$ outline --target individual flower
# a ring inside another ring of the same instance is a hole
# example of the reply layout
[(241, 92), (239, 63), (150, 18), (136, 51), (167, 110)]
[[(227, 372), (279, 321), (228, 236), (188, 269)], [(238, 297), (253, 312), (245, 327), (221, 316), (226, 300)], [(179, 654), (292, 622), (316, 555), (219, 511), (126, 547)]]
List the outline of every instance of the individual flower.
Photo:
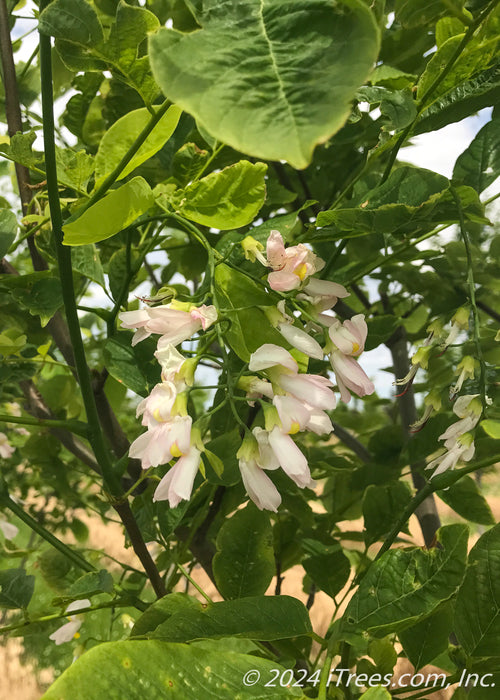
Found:
[(250, 498), (260, 510), (270, 510), (276, 512), (281, 502), (281, 496), (272, 481), (258, 464), (257, 461), (260, 457), (259, 446), (255, 437), (251, 435), (246, 435), (241, 446), (236, 455), (238, 460), (239, 468), (244, 486)]
[(189, 415), (181, 416), (174, 416), (169, 420), (159, 423), (155, 427), (151, 427), (131, 444), (129, 451), (129, 457), (140, 459), (143, 469), (168, 463), (172, 458), (186, 455), (190, 448), (192, 419)]
[(432, 350), (430, 344), (432, 340), (432, 336), (429, 336), (423, 344), (412, 357), (411, 360), (412, 365), (408, 373), (402, 378), (396, 380), (393, 384), (398, 385), (408, 385), (403, 392), (404, 395), (413, 381), (413, 380), (419, 368), (427, 369), (431, 350)]
[[(167, 305), (133, 311), (121, 312), (119, 316), (123, 328), (131, 329), (137, 328), (132, 340), (132, 347), (153, 333), (161, 335), (158, 345), (160, 350), (171, 344), (175, 346), (190, 338), (201, 330), (205, 330), (217, 320), (217, 312), (214, 306), (191, 307), (174, 301)], [(188, 311), (181, 307), (188, 306)]]
[(441, 409), (442, 402), (441, 399), (440, 392), (434, 389), (424, 398), (424, 411), (421, 417), (414, 423), (410, 427), (412, 432), (418, 432), (426, 423), (433, 412)]
[(341, 396), (341, 400), (345, 403), (349, 403), (351, 396), (351, 391), (360, 397), (371, 394), (375, 391), (374, 385), (357, 361), (352, 357), (343, 353), (339, 350), (330, 353), (330, 362), (335, 375)]
[[(68, 615), (68, 622), (52, 633), (49, 638), (57, 645), (68, 642), (75, 638), (79, 637), (78, 631), (82, 624), (81, 616), (75, 615)], [(88, 599), (81, 599), (72, 602), (65, 610), (66, 613), (73, 612), (89, 607), (92, 602)]]
[(465, 380), (474, 378), (475, 369), (479, 366), (479, 362), (470, 356), (465, 356), (458, 365), (455, 371), (455, 374), (459, 374), (456, 384), (450, 387), (450, 398), (452, 401), (460, 391)]
[(276, 291), (290, 291), (299, 287), (305, 279), (324, 267), (324, 261), (318, 257), (303, 244), (285, 248), (282, 236), (277, 230), (272, 230), (267, 241), (266, 249), (268, 266), (274, 271), (268, 274), (268, 282), (271, 288)]
[(475, 448), (473, 440), (473, 435), (470, 433), (464, 433), (458, 438), (448, 450), (431, 461), (426, 467), (426, 469), (434, 469), (431, 479), (449, 469), (454, 469), (459, 461), (467, 462), (474, 456)]
[(296, 297), (309, 302), (317, 313), (325, 310), (330, 309), (336, 304), (339, 298), (344, 298), (350, 295), (345, 288), (341, 285), (332, 281), (315, 278), (311, 278), (304, 287), (303, 291)]
[(0, 530), (3, 534), (6, 540), (11, 540), (19, 533), (19, 529), (14, 525), (7, 521), (0, 518)]
[(289, 435), (281, 431), (277, 425), (268, 434), (269, 444), (273, 451), (276, 458), (284, 472), (301, 488), (314, 488), (317, 484), (311, 477), (307, 459)]
[(359, 314), (341, 323), (336, 318), (330, 326), (328, 332), (332, 344), (345, 355), (358, 356), (363, 352), (367, 335), (367, 325), (363, 314)]
[(247, 235), (241, 242), (244, 253), (246, 259), (252, 261), (250, 262), (255, 262), (256, 258), (260, 262), (265, 266), (268, 264), (266, 259), (263, 254), (264, 248), (263, 244), (258, 241), (251, 235)]
[(455, 343), (460, 333), (469, 329), (469, 321), (470, 311), (466, 308), (460, 307), (453, 316), (451, 320), (451, 327), (447, 337), (443, 344), (445, 348)]
[(305, 331), (295, 325), (295, 319), (287, 314), (285, 308), (285, 300), (281, 300), (277, 305), (277, 309), (272, 307), (266, 307), (265, 312), (270, 321), (287, 341), (291, 345), (308, 356), (317, 359), (323, 359), (324, 352), (319, 343)]
[(0, 458), (7, 459), (14, 453), (15, 449), (13, 446), (11, 446), (6, 435), (2, 432), (0, 432)]
[(198, 471), (201, 457), (201, 451), (191, 444), (188, 449), (169, 470), (159, 483), (153, 495), (153, 501), (168, 500), (171, 508), (175, 508), (181, 500), (189, 500), (191, 496), (194, 480)]
[(244, 376), (239, 378), (237, 385), (239, 389), (245, 391), (251, 405), (255, 405), (253, 399), (261, 398), (264, 396), (271, 399), (275, 396), (274, 395), (272, 384), (268, 381), (255, 376)]
[(158, 423), (168, 421), (171, 417), (173, 407), (177, 397), (177, 389), (173, 382), (165, 381), (156, 385), (148, 396), (139, 403), (136, 410), (136, 417), (143, 416), (142, 421), (142, 425), (149, 427), (156, 427)]

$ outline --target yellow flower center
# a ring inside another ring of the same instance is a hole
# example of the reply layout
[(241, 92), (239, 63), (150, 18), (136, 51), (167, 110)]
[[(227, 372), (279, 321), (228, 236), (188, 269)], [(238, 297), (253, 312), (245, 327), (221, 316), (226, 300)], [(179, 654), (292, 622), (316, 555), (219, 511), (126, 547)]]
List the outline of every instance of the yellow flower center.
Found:
[(298, 422), (297, 421), (293, 421), (291, 424), (290, 431), (289, 429), (288, 434), (292, 435), (298, 433), (300, 430), (300, 426)]
[(299, 277), (299, 278), (302, 282), (306, 276), (307, 272), (307, 267), (306, 263), (303, 263), (294, 269), (294, 274)]
[(75, 632), (75, 634), (73, 636), (74, 639), (79, 639), (81, 635), (80, 634), (79, 632)]
[(357, 353), (359, 351), (360, 347), (358, 343), (354, 342), (353, 345), (353, 353)]
[(170, 450), (172, 457), (181, 457), (183, 453), (180, 450), (176, 442), (171, 446)]

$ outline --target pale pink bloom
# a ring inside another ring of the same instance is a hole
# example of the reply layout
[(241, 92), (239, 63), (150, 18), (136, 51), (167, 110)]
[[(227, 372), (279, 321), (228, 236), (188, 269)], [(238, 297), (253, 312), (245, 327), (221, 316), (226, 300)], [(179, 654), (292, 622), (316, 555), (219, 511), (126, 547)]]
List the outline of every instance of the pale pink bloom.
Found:
[(290, 436), (282, 432), (277, 425), (268, 434), (269, 443), (283, 471), (301, 488), (313, 488), (317, 484), (312, 479), (306, 458)]
[(354, 315), (351, 320), (345, 320), (342, 324), (336, 319), (329, 329), (329, 336), (333, 344), (343, 353), (347, 355), (357, 356), (363, 352), (367, 334), (367, 325), (363, 314)]
[(201, 452), (195, 447), (192, 444), (189, 449), (175, 464), (160, 481), (153, 495), (153, 501), (168, 500), (171, 507), (173, 508), (177, 506), (181, 500), (189, 500), (191, 496), (194, 480), (198, 471), (201, 456)]
[(259, 427), (255, 427), (252, 432), (257, 441), (258, 447), (258, 457), (255, 458), (256, 463), (263, 469), (268, 470), (275, 470), (280, 468), (280, 464), (269, 443), (268, 434), (269, 432)]
[(209, 327), (217, 318), (217, 312), (214, 306), (203, 306), (186, 311), (174, 308), (169, 305), (165, 305), (136, 311), (124, 312), (119, 314), (123, 328), (138, 328), (132, 340), (132, 345), (135, 345), (153, 333), (162, 335), (157, 346), (159, 350), (170, 344), (177, 345), (190, 338), (196, 333)]
[(306, 425), (306, 429), (311, 431), (319, 435), (328, 434), (334, 431), (332, 423), (328, 415), (322, 410), (310, 407), (310, 414), (309, 419)]
[(282, 236), (278, 231), (272, 230), (267, 242), (267, 263), (274, 270), (268, 276), (268, 282), (272, 289), (279, 291), (288, 291), (298, 288), (303, 280), (324, 267), (324, 261), (319, 258), (303, 244), (285, 248)]
[(328, 379), (319, 375), (303, 374), (292, 374), (281, 373), (276, 380), (280, 387), (293, 396), (309, 404), (315, 408), (325, 410), (330, 410), (335, 408), (336, 402), (335, 394), (331, 391), (332, 382)]
[(278, 329), (282, 336), (294, 347), (310, 357), (321, 360), (323, 359), (324, 352), (319, 343), (303, 330), (289, 323), (286, 322), (278, 324)]
[(170, 420), (159, 424), (138, 437), (131, 445), (129, 451), (129, 457), (140, 459), (143, 469), (168, 463), (174, 457), (178, 457), (187, 453), (190, 447), (191, 428), (192, 420), (190, 416), (175, 416)]
[(253, 399), (261, 398), (263, 396), (272, 399), (274, 396), (273, 388), (271, 383), (258, 377), (251, 377), (248, 376), (240, 378), (238, 382), (238, 388), (239, 388), (246, 392), (246, 395), (249, 400), (250, 405), (254, 405)]
[(255, 460), (239, 459), (239, 467), (243, 483), (248, 494), (251, 499), (260, 510), (270, 510), (276, 512), (281, 502), (281, 497), (276, 487), (268, 476), (257, 464)]
[(350, 402), (351, 396), (350, 391), (361, 397), (373, 393), (375, 390), (374, 384), (369, 379), (362, 368), (353, 357), (345, 355), (340, 351), (333, 351), (330, 356), (331, 365), (335, 373), (337, 382), (341, 395), (341, 400), (346, 403)]
[(303, 402), (292, 396), (283, 396), (279, 395), (274, 397), (273, 403), (277, 410), (282, 426), (284, 433), (293, 434), (305, 429), (310, 418), (310, 412)]
[(267, 369), (274, 366), (280, 365), (294, 373), (298, 372), (298, 367), (297, 363), (291, 354), (283, 347), (272, 344), (265, 344), (260, 347), (251, 355), (248, 368), (252, 371), (259, 371)]
[(146, 325), (149, 320), (149, 309), (141, 309), (139, 310), (122, 312), (118, 315), (121, 321), (121, 327), (127, 329), (137, 329), (132, 339), (131, 345), (134, 346), (151, 335), (150, 331), (146, 329)]
[(157, 350), (154, 354), (161, 366), (162, 370), (162, 379), (165, 381), (170, 381), (175, 382), (176, 376), (180, 371), (186, 359), (171, 343), (163, 346), (161, 350)]
[(136, 417), (143, 416), (142, 425), (152, 428), (156, 427), (158, 423), (168, 421), (171, 417), (171, 413), (177, 394), (177, 389), (173, 382), (165, 381), (158, 384), (154, 387), (149, 395), (138, 404), (136, 412)]
[(0, 530), (4, 536), (6, 540), (11, 540), (19, 533), (19, 529), (14, 525), (9, 522), (4, 520), (0, 520)]
[(474, 455), (475, 449), (474, 443), (472, 441), (466, 440), (462, 443), (459, 438), (450, 449), (429, 463), (426, 467), (426, 469), (435, 469), (431, 477), (431, 478), (449, 469), (454, 469), (460, 460), (465, 462), (470, 461)]
[(315, 278), (311, 278), (304, 288), (304, 294), (300, 295), (312, 304), (317, 311), (323, 311), (327, 309), (331, 309), (337, 302), (339, 298), (344, 298), (350, 295), (342, 285), (326, 280)]
[[(64, 624), (48, 637), (58, 645), (71, 641), (78, 632), (82, 624), (81, 617), (76, 615), (68, 615), (69, 622)], [(73, 602), (66, 608), (65, 612), (74, 612), (89, 607), (92, 602), (88, 599), (81, 599)]]
[(0, 432), (0, 458), (7, 459), (14, 453), (15, 449), (13, 446), (11, 446), (6, 435), (2, 432)]

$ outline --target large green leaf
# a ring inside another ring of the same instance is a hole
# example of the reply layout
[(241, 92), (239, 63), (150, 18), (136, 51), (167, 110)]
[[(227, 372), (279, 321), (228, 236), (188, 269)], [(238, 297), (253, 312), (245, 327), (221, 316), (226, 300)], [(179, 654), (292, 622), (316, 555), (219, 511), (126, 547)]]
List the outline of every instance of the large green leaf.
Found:
[(237, 3), (207, 0), (197, 15), (201, 30), (185, 34), (173, 29), (161, 29), (150, 38), (150, 54), (153, 74), (167, 97), (193, 115), (212, 136), (244, 153), (267, 160), (288, 160), (294, 167), (303, 168), (310, 162), (315, 145), (324, 142), (343, 125), (350, 111), (349, 102), (370, 71), (377, 56), (379, 37), (374, 17), (365, 3), (358, 0), (343, 0), (333, 3), (327, 0), (246, 0)]
[(55, 277), (50, 277), (45, 279), (41, 279), (24, 289), (12, 289), (11, 294), (21, 306), (28, 309), (30, 314), (40, 316), (41, 325), (44, 327), (64, 302), (62, 288), (60, 280)]
[(31, 575), (27, 575), (24, 569), (19, 568), (17, 569), (8, 569), (0, 571), (0, 607), (8, 609), (27, 608), (33, 594), (35, 582), (35, 577)]
[(347, 582), (351, 570), (351, 566), (349, 560), (340, 547), (336, 549), (313, 554), (302, 561), (303, 568), (315, 584), (317, 588), (333, 598), (339, 593)]
[(468, 654), (472, 656), (500, 656), (500, 524), (497, 524), (480, 538), (471, 551), (465, 577), (458, 593), (455, 609), (455, 618), (454, 629), (458, 639)]
[(55, 38), (90, 47), (100, 44), (104, 38), (102, 26), (94, 7), (85, 0), (56, 0), (47, 6), (40, 16), (39, 23), (39, 32)]
[(184, 642), (205, 638), (221, 638), (230, 636), (269, 641), (305, 635), (311, 632), (311, 623), (305, 606), (297, 599), (287, 596), (258, 596), (209, 604), (201, 609), (184, 609), (173, 615), (157, 626), (151, 636), (169, 641)]
[(217, 536), (217, 552), (213, 561), (213, 569), (217, 586), (224, 598), (231, 599), (264, 594), (275, 572), (275, 566), (272, 542), (272, 530), (268, 514), (257, 509), (253, 504), (249, 503), (244, 509), (238, 511), (224, 523)]
[[(151, 113), (146, 108), (130, 111), (114, 123), (102, 138), (96, 157), (96, 187), (100, 184), (105, 177), (113, 171), (147, 125), (151, 118)], [(175, 105), (171, 105), (153, 129), (145, 141), (116, 179), (122, 179), (137, 167), (157, 153), (164, 145), (172, 135), (176, 128), (182, 111)]]
[(450, 603), (446, 603), (427, 618), (416, 624), (402, 631), (398, 635), (408, 658), (417, 670), (429, 663), (448, 648), (449, 639), (452, 628), (453, 620), (452, 607)]
[(448, 488), (437, 492), (437, 495), (449, 506), (464, 518), (472, 522), (484, 525), (491, 525), (495, 523), (495, 520), (488, 502), (480, 492), (474, 479), (467, 475), (465, 475), (457, 482)]
[(14, 213), (6, 209), (0, 209), (0, 258), (3, 258), (14, 241), (16, 236), (18, 226), (17, 225), (17, 219)]
[(200, 224), (223, 230), (239, 228), (248, 224), (254, 219), (264, 203), (266, 194), (265, 176), (267, 169), (267, 165), (262, 163), (250, 163), (244, 159), (218, 172), (214, 172), (202, 179), (189, 184), (185, 189), (175, 192), (173, 203), (177, 211), (187, 218)]
[(454, 11), (459, 12), (464, 4), (464, 0), (396, 0), (395, 9), (396, 17), (401, 24), (406, 27), (413, 27), (434, 22), (438, 18), (443, 15)]
[(440, 546), (426, 551), (419, 548), (405, 549), (394, 549), (387, 552), (371, 566), (349, 604), (345, 614), (347, 625), (380, 635), (403, 629), (428, 616), (439, 604), (452, 596), (462, 581), (467, 553), (468, 530), (466, 525), (456, 524), (443, 527), (438, 531), (437, 536)]
[(467, 149), (457, 159), (453, 173), (453, 180), (461, 184), (468, 185), (481, 192), (494, 182), (500, 173), (500, 117), (489, 122), (480, 130)]
[(250, 278), (222, 263), (217, 265), (215, 273), (216, 295), (219, 308), (226, 318), (231, 322), (225, 334), (226, 340), (234, 351), (243, 361), (248, 362), (251, 353), (265, 343), (273, 343), (279, 345), (286, 345), (284, 339), (271, 325), (264, 313), (256, 306), (271, 306), (277, 302), (275, 296), (266, 292), (265, 288), (260, 286)]
[(371, 485), (365, 490), (363, 500), (363, 512), (365, 531), (365, 540), (369, 545), (380, 539), (389, 532), (411, 499), (411, 490), (408, 484), (402, 481), (397, 481), (382, 485)]
[[(97, 700), (123, 699), (130, 700), (164, 700), (168, 698), (176, 700), (249, 700), (257, 697), (262, 699), (303, 698), (302, 692), (299, 688), (275, 687), (266, 687), (265, 683), (273, 678), (272, 669), (282, 670), (275, 662), (240, 653), (215, 651), (204, 648), (152, 640), (104, 643), (92, 648), (71, 665), (43, 696), (43, 700)], [(246, 672), (254, 670), (254, 677), (263, 679), (254, 687), (247, 687), (243, 682)]]
[(63, 226), (64, 237), (63, 241), (65, 245), (75, 246), (98, 242), (107, 239), (125, 228), (148, 210), (154, 203), (154, 198), (150, 187), (142, 177), (134, 177), (133, 179), (110, 192), (90, 207), (74, 221)]

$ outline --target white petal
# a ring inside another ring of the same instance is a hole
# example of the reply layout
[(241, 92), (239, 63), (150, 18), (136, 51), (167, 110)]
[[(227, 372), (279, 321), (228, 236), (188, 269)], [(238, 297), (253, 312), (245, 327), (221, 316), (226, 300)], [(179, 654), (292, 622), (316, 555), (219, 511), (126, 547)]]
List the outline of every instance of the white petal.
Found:
[(298, 366), (292, 355), (283, 347), (272, 344), (264, 344), (251, 355), (248, 368), (252, 371), (260, 371), (278, 365), (280, 365), (296, 373), (298, 370)]
[(290, 436), (281, 432), (277, 426), (269, 434), (269, 442), (285, 473), (301, 488), (308, 487), (311, 483), (311, 476), (306, 458), (294, 442)]
[(50, 635), (49, 637), (57, 646), (63, 643), (70, 642), (74, 637), (74, 636), (81, 626), (82, 622), (78, 620), (72, 620), (62, 626)]
[(19, 529), (14, 525), (4, 520), (0, 520), (0, 529), (7, 540), (11, 540), (19, 533)]
[(310, 357), (321, 360), (323, 359), (324, 352), (318, 342), (304, 331), (288, 323), (283, 323), (278, 326), (278, 330), (291, 345)]
[(281, 496), (272, 481), (262, 469), (260, 469), (254, 461), (239, 460), (239, 467), (244, 486), (250, 498), (260, 510), (266, 509), (276, 512), (281, 502)]

